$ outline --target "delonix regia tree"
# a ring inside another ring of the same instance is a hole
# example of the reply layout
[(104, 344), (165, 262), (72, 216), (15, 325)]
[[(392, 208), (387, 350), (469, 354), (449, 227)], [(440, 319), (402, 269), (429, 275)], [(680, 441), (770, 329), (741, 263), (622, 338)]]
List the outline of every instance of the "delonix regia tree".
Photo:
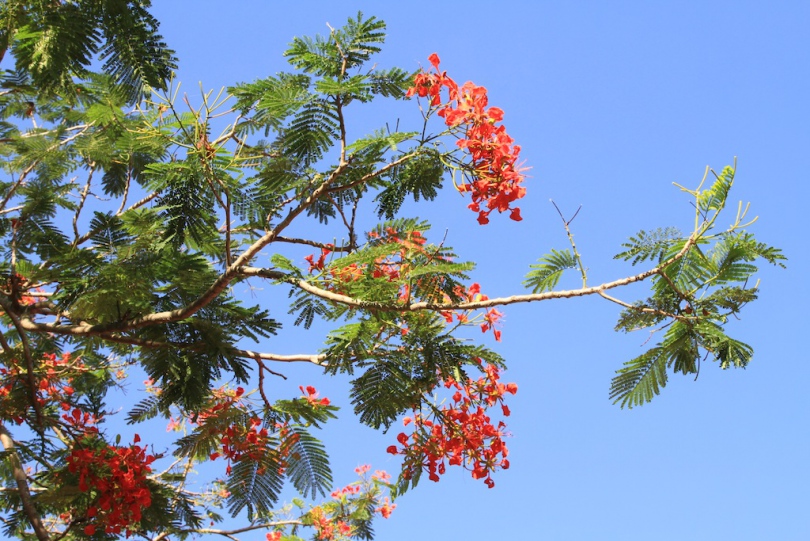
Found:
[[(373, 517), (392, 513), (394, 499), (426, 477), (437, 482), (449, 466), (459, 466), (491, 488), (495, 471), (509, 467), (503, 419), (511, 414), (505, 401), (518, 387), (500, 380), (505, 361), (493, 350), (473, 343), (462, 331), (471, 326), (500, 338), (498, 306), (596, 294), (620, 306), (618, 330), (651, 329), (648, 351), (624, 364), (610, 385), (610, 397), (623, 407), (646, 404), (667, 382), (668, 373), (696, 374), (703, 360), (714, 359), (722, 368), (744, 367), (752, 357), (752, 347), (727, 335), (723, 324), (758, 296), (752, 280), (759, 259), (781, 266), (781, 252), (754, 239), (742, 204), (726, 229), (718, 226), (734, 181), (734, 166), (708, 171), (697, 188), (682, 188), (694, 205), (694, 228), (686, 234), (668, 227), (634, 234), (615, 257), (641, 267), (622, 279), (591, 285), (565, 218), (569, 244), (540, 257), (525, 276), (528, 293), (490, 299), (468, 277), (474, 263), (461, 261), (424, 221), (400, 215), (405, 200), (432, 200), (443, 187), (468, 195), (474, 228), (498, 219), (522, 220), (518, 202), (525, 192), (520, 150), (503, 127), (504, 111), (488, 104), (484, 86), (455, 83), (432, 54), (428, 70), (380, 69), (371, 59), (384, 42), (384, 22), (359, 15), (325, 36), (294, 39), (286, 53), (292, 71), (229, 87), (227, 97), (205, 94), (198, 105), (179, 96), (169, 78), (176, 63), (144, 1), (82, 0), (71, 2), (4, 2), (0, 45), (6, 68), (2, 74), (0, 147), (4, 160), (0, 191), (0, 230), (4, 251), (0, 297), (4, 325), (0, 338), (0, 466), (3, 536), (41, 539), (103, 539), (134, 535), (155, 541), (207, 534), (236, 540), (241, 533), (262, 531), (269, 540), (371, 538)], [(282, 373), (286, 362), (309, 363), (326, 377), (346, 373), (351, 380), (351, 402), (360, 422), (379, 430), (402, 424), (387, 451), (403, 461), (397, 478), (360, 466), (358, 482), (334, 489), (326, 450), (314, 431), (334, 417), (336, 408), (313, 387), (302, 386), (300, 396), (274, 396), (265, 379)], [(309, 328), (317, 317), (333, 326), (321, 349), (292, 356), (245, 349), (244, 345), (282, 332), (282, 322)], [(370, 101), (412, 99), (415, 130), (401, 132), (381, 117), (379, 130), (354, 141), (346, 136), (353, 114)], [(248, 281), (289, 293), (288, 322), (273, 319), (260, 298), (237, 298), (235, 285)], [(185, 428), (170, 448), (161, 449), (147, 440), (145, 426)], [(144, 426), (131, 443), (115, 436), (111, 423), (122, 404), (126, 423)], [(138, 368), (149, 377), (143, 396), (122, 395), (121, 381)], [(616, 289), (647, 280), (650, 296), (633, 302), (618, 299)], [(556, 289), (563, 272), (580, 273), (583, 286), (572, 291)], [(219, 465), (219, 479), (192, 480), (197, 464)], [(288, 482), (304, 497), (282, 507), (278, 497)], [(237, 530), (218, 527), (228, 513), (246, 522)], [(312, 223), (309, 238), (288, 236), (301, 222)], [(285, 254), (304, 245), (313, 253), (298, 261)], [(357, 224), (376, 221), (366, 232)]]

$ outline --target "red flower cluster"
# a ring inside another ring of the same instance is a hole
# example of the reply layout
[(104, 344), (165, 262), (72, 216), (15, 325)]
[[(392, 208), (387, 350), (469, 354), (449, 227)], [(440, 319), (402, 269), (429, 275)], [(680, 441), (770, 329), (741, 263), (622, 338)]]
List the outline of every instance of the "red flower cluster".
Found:
[(335, 539), (338, 535), (346, 537), (351, 536), (353, 532), (352, 527), (347, 523), (341, 520), (335, 521), (326, 515), (323, 509), (319, 507), (315, 507), (309, 512), (309, 517), (316, 532), (316, 538), (321, 540), (328, 541)]
[[(383, 235), (373, 231), (368, 234), (370, 240), (400, 244), (399, 257), (390, 256), (378, 258), (371, 269), (371, 277), (375, 279), (382, 278), (392, 281), (399, 279), (401, 275), (407, 271), (408, 267), (407, 259), (410, 251), (424, 252), (423, 245), (427, 242), (420, 231), (407, 232), (403, 235), (392, 227), (388, 227)], [(365, 275), (368, 269), (368, 265), (354, 263), (341, 268), (334, 268), (329, 270), (330, 275), (338, 282), (350, 282), (357, 281)], [(330, 244), (321, 249), (321, 253), (316, 261), (315, 254), (310, 254), (304, 258), (309, 265), (308, 272), (322, 271), (326, 265), (326, 258), (332, 251), (333, 246)]]
[[(15, 290), (20, 293), (19, 299), (19, 303), (24, 306), (29, 306), (46, 298), (44, 289), (40, 286), (36, 286), (24, 276), (18, 273), (15, 273), (6, 280), (7, 289), (14, 291)], [(12, 227), (16, 227), (17, 220), (11, 219)]]
[[(95, 425), (99, 423), (99, 418), (92, 413), (84, 412), (78, 408), (74, 408), (69, 413), (65, 413), (60, 417), (65, 421), (66, 425), (80, 435), (89, 435), (98, 433), (98, 429)], [(63, 402), (60, 407), (66, 412), (70, 410), (70, 405)]]
[(332, 252), (333, 245), (327, 243), (326, 247), (321, 249), (321, 254), (316, 262), (314, 259), (314, 254), (309, 255), (304, 258), (309, 264), (308, 272), (311, 273), (316, 270), (323, 270), (325, 264), (325, 260), (328, 255)]
[[(196, 421), (198, 425), (206, 425), (208, 430), (223, 433), (220, 440), (221, 446), (221, 451), (212, 453), (209, 458), (212, 462), (223, 456), (227, 460), (226, 473), (229, 476), (232, 472), (232, 464), (245, 460), (260, 462), (269, 451), (270, 433), (258, 417), (252, 417), (247, 426), (239, 423), (232, 423), (222, 428), (218, 418), (229, 418), (233, 407), (244, 411), (243, 398), (245, 391), (241, 386), (234, 391), (222, 389), (214, 390), (214, 404), (199, 414)], [(263, 473), (260, 467), (258, 474)]]
[[(224, 434), (221, 438), (222, 452), (211, 454), (209, 458), (213, 461), (223, 455), (228, 461), (225, 474), (231, 475), (232, 470), (231, 464), (244, 460), (259, 461), (266, 455), (267, 451), (269, 436), (268, 430), (262, 426), (262, 421), (255, 417), (250, 420), (249, 426), (238, 424), (232, 424), (225, 429)], [(257, 473), (263, 474), (261, 467)]]
[(357, 484), (350, 484), (342, 488), (336, 490), (331, 493), (331, 497), (337, 500), (342, 500), (350, 496), (358, 494), (361, 490), (361, 487)]
[[(53, 354), (44, 354), (38, 365), (35, 375), (35, 387), (34, 391), (36, 403), (40, 408), (55, 404), (62, 404), (65, 410), (71, 407), (66, 403), (74, 392), (72, 381), (76, 371), (84, 368), (80, 362), (71, 359), (71, 353), (64, 353), (60, 358)], [(0, 367), (0, 419), (10, 419), (18, 424), (23, 424), (29, 400), (28, 395), (29, 379), (26, 370), (21, 368), (14, 359), (10, 368)], [(21, 400), (15, 400), (11, 397), (16, 389), (25, 393)]]
[(141, 438), (135, 434), (133, 445), (126, 447), (112, 446), (94, 439), (89, 441), (90, 446), (73, 448), (67, 458), (68, 471), (79, 476), (78, 487), (80, 491), (93, 493), (93, 503), (86, 510), (84, 516), (86, 525), (83, 532), (87, 535), (93, 535), (99, 528), (107, 534), (120, 534), (123, 529), (129, 533), (135, 531), (142, 517), (142, 510), (152, 505), (151, 493), (147, 485), (147, 474), (151, 471), (150, 464), (155, 460), (154, 456), (146, 454), (145, 449), (137, 444)]
[(488, 364), (484, 369), (484, 376), (475, 381), (470, 380), (463, 385), (451, 379), (445, 380), (445, 387), (455, 389), (451, 404), (434, 410), (429, 418), (416, 411), (413, 419), (407, 416), (404, 420), (405, 427), (413, 422), (414, 429), (410, 437), (403, 432), (396, 436), (401, 448), (394, 445), (388, 447), (387, 452), (405, 456), (402, 475), (409, 480), (417, 470), (427, 471), (431, 481), (439, 481), (439, 476), (445, 473), (446, 465), (462, 466), (471, 471), (473, 479), (482, 479), (489, 488), (495, 486), (490, 474), (499, 468), (505, 469), (509, 468), (508, 450), (503, 440), (506, 426), (503, 420), (493, 425), (486, 409), (500, 403), (503, 416), (508, 416), (510, 411), (503, 401), (506, 394), (515, 394), (518, 386), (514, 383), (504, 384), (500, 382), (500, 373), (497, 367)]
[[(494, 308), (490, 308), (485, 313), (483, 317), (484, 321), (480, 326), (482, 333), (492, 329), (496, 342), (501, 340), (501, 330), (494, 328), (500, 321), (503, 316), (502, 312)], [(467, 290), (459, 289), (455, 291), (457, 295), (468, 302), (476, 302), (488, 300), (488, 296), (480, 293), (480, 285), (474, 282)], [(465, 311), (458, 310), (454, 311), (444, 311), (440, 313), (448, 324), (453, 323), (454, 319), (460, 323), (467, 323), (470, 319), (470, 311)], [(446, 299), (448, 303), (450, 299)]]
[(211, 406), (204, 410), (199, 412), (196, 419), (196, 423), (200, 425), (204, 424), (209, 418), (216, 418), (236, 405), (241, 405), (245, 391), (243, 387), (237, 387), (234, 391), (221, 386), (221, 388), (212, 390), (213, 402)]
[[(262, 462), (268, 454), (274, 454), (279, 464), (279, 474), (283, 473), (300, 437), (285, 423), (276, 423), (272, 430), (266, 428), (258, 417), (253, 417), (247, 426), (237, 423), (231, 423), (223, 428), (222, 419), (232, 419), (231, 408), (236, 408), (243, 412), (249, 411), (243, 403), (244, 389), (239, 387), (234, 391), (218, 389), (214, 391), (214, 404), (198, 415), (197, 423), (213, 433), (221, 433), (221, 450), (208, 456), (212, 462), (223, 456), (227, 461), (226, 474), (230, 475), (233, 470), (232, 465), (242, 461)], [(313, 408), (326, 407), (330, 405), (329, 398), (319, 398), (316, 388), (309, 386), (300, 390), (306, 395), (302, 397)], [(260, 476), (264, 471), (261, 467), (256, 471)], [(277, 439), (272, 437), (274, 431)]]
[[(446, 125), (452, 128), (463, 126), (464, 136), (457, 143), (458, 147), (467, 149), (471, 157), (472, 180), (457, 187), (460, 192), (470, 192), (472, 196), (471, 210), (478, 213), (478, 222), (482, 225), (489, 223), (489, 215), (494, 209), (501, 213), (510, 210), (510, 218), (516, 221), (522, 220), (519, 207), (511, 207), (511, 203), (525, 196), (525, 187), (520, 185), (525, 177), (517, 162), (521, 149), (506, 132), (504, 126), (497, 124), (503, 120), (504, 111), (496, 107), (488, 107), (487, 88), (468, 82), (460, 87), (454, 80), (439, 70), (439, 57), (434, 53), (428, 58), (437, 73), (419, 72), (414, 79), (414, 83), (405, 96), (430, 97), (430, 108), (439, 108), (437, 114), (444, 118)], [(444, 106), (441, 96), (442, 88), (448, 88), (449, 100)], [(486, 209), (481, 209), (481, 203), (485, 203)]]
[(329, 406), (331, 401), (327, 398), (318, 398), (319, 394), (313, 386), (307, 386), (305, 389), (303, 386), (299, 386), (299, 388), (304, 395), (304, 397), (308, 404), (314, 407)]
[(381, 506), (374, 510), (379, 513), (383, 518), (388, 519), (397, 505), (390, 503), (389, 497), (385, 497)]

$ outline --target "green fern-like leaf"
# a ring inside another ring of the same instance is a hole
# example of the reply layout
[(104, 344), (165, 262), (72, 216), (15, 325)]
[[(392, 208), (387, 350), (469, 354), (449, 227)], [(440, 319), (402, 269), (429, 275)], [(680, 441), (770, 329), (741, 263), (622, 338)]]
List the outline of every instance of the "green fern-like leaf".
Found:
[(100, 58), (104, 62), (104, 70), (115, 78), (117, 82), (128, 89), (127, 102), (139, 101), (148, 87), (164, 90), (173, 70), (177, 69), (176, 57), (157, 32), (159, 23), (145, 8), (140, 2), (129, 2), (121, 0), (106, 0), (101, 20), (101, 24), (107, 44), (102, 51)]
[(379, 360), (361, 376), (352, 382), (352, 388), (351, 395), (355, 413), (358, 414), (361, 422), (376, 429), (382, 427), (389, 428), (401, 413), (419, 403), (420, 395), (411, 383), (411, 372), (403, 369), (399, 360)]
[(294, 117), (284, 134), (285, 153), (303, 165), (308, 166), (320, 159), (339, 137), (338, 130), (339, 122), (332, 104), (323, 99), (312, 99), (304, 105)]
[(377, 132), (357, 140), (347, 146), (347, 153), (354, 155), (363, 152), (374, 154), (378, 157), (384, 151), (388, 149), (395, 151), (397, 150), (397, 145), (413, 137), (418, 132), (401, 132), (389, 133), (383, 130), (378, 130)]
[(313, 323), (316, 316), (326, 319), (331, 319), (335, 312), (324, 301), (300, 290), (291, 290), (290, 294), (295, 296), (288, 313), (297, 315), (293, 325), (297, 326), (303, 325), (305, 329), (309, 329)]
[(654, 396), (660, 394), (660, 389), (666, 385), (667, 378), (666, 371), (666, 364), (661, 347), (654, 347), (643, 354), (625, 363), (624, 367), (618, 371), (611, 384), (609, 398), (616, 403), (620, 403), (621, 407), (627, 407), (631, 409), (635, 406), (642, 405), (652, 400)]
[(371, 87), (370, 89), (373, 94), (385, 97), (393, 97), (399, 99), (404, 98), (406, 92), (412, 83), (413, 74), (399, 68), (393, 68), (389, 70), (377, 70), (371, 73), (369, 77)]
[(666, 369), (674, 364), (678, 371), (691, 373), (695, 370), (687, 370), (698, 356), (694, 332), (684, 323), (676, 320), (667, 332), (663, 341), (643, 354), (625, 363), (624, 367), (617, 371), (617, 375), (613, 378), (610, 389), (610, 398), (621, 406), (631, 408), (650, 402), (667, 383)]
[[(666, 279), (659, 276), (653, 277), (653, 289), (656, 295), (685, 293), (699, 290), (709, 280), (716, 270), (713, 262), (704, 253), (700, 246), (707, 242), (699, 239), (695, 245), (691, 247), (683, 257), (663, 269)], [(685, 244), (686, 240), (678, 240), (661, 258), (667, 260), (679, 253)], [(672, 284), (677, 288), (677, 292), (672, 291)]]
[(291, 426), (290, 433), (296, 435), (297, 441), (291, 446), (290, 453), (291, 457), (288, 461), (287, 476), (301, 496), (315, 498), (319, 493), (325, 497), (332, 484), (332, 475), (326, 450), (322, 443), (301, 426)]
[(724, 287), (717, 290), (702, 299), (702, 301), (710, 311), (715, 311), (719, 309), (728, 311), (733, 314), (739, 312), (744, 305), (757, 299), (757, 288), (731, 287)]
[(711, 255), (712, 260), (717, 270), (713, 283), (722, 284), (732, 282), (743, 282), (757, 271), (757, 267), (749, 262), (762, 258), (772, 264), (784, 267), (782, 261), (786, 259), (782, 254), (780, 250), (756, 241), (753, 235), (744, 231), (723, 235), (714, 248)]
[(745, 368), (753, 357), (753, 349), (747, 344), (728, 337), (720, 326), (709, 321), (702, 320), (697, 324), (696, 329), (701, 336), (704, 347), (715, 356), (723, 370), (732, 367)]
[(136, 404), (127, 415), (127, 424), (135, 424), (154, 418), (163, 412), (159, 398), (155, 396), (149, 396)]
[(266, 136), (270, 129), (277, 130), (281, 128), (288, 117), (292, 115), (312, 98), (308, 90), (311, 83), (310, 77), (299, 74), (280, 73), (280, 74), (249, 83), (243, 83), (228, 89), (237, 99), (236, 108), (245, 114), (252, 108), (254, 113), (249, 122), (242, 125), (243, 131), (252, 131), (263, 128)]
[[(79, 4), (70, 3), (56, 8), (47, 8), (31, 12), (26, 24), (17, 29), (14, 38), (16, 43), (13, 51), (17, 64), (17, 68), (29, 72), (37, 87), (47, 95), (66, 89), (74, 89), (73, 75), (84, 75), (97, 49), (100, 35), (96, 27), (97, 20)], [(68, 91), (67, 95), (73, 99), (74, 93)]]
[(346, 25), (335, 33), (335, 39), (339, 42), (342, 53), (345, 57), (348, 69), (357, 68), (370, 59), (373, 54), (377, 53), (381, 50), (380, 46), (385, 40), (385, 32), (386, 24), (373, 16), (364, 20), (362, 12), (358, 12), (356, 19), (349, 18)]
[(385, 23), (373, 17), (364, 20), (360, 12), (356, 19), (349, 19), (345, 26), (332, 32), (331, 36), (301, 37), (296, 37), (285, 54), (290, 64), (303, 71), (321, 76), (334, 77), (344, 76), (346, 71), (358, 68), (380, 49), (379, 44), (383, 43), (385, 38)]
[(94, 244), (101, 252), (113, 255), (119, 246), (131, 242), (131, 238), (123, 228), (122, 223), (119, 217), (115, 216), (110, 212), (106, 213), (95, 212), (90, 224), (91, 231), (93, 232), (91, 239)]
[(283, 465), (275, 453), (262, 453), (259, 460), (240, 460), (233, 466), (231, 474), (228, 478), (226, 487), (230, 494), (228, 498), (228, 510), (234, 517), (245, 511), (249, 520), (267, 516), (272, 512), (273, 506), (278, 500), (281, 491), (283, 487), (283, 476), (278, 472), (283, 471)]
[(372, 97), (370, 84), (367, 75), (353, 75), (353, 76), (341, 79), (336, 79), (329, 77), (325, 77), (316, 82), (315, 89), (319, 93), (340, 99), (341, 103), (345, 105), (356, 99), (362, 102), (370, 101)]
[(649, 298), (644, 301), (638, 301), (633, 304), (632, 308), (627, 308), (622, 311), (615, 327), (616, 331), (630, 332), (654, 326), (667, 319), (666, 313), (674, 313), (677, 306), (677, 302), (673, 297), (663, 302), (657, 298)]
[(277, 268), (291, 273), (296, 275), (300, 275), (301, 271), (298, 267), (293, 264), (291, 260), (279, 254), (273, 254), (270, 259), (272, 265)]
[(129, 102), (139, 101), (147, 86), (162, 89), (176, 65), (174, 55), (157, 32), (158, 23), (147, 10), (149, 3), (141, 1), (109, 0), (99, 1), (81, 0), (75, 2), (33, 3), (0, 12), (4, 31), (0, 37), (5, 51), (13, 42), (13, 52), (19, 72), (28, 72), (35, 86), (46, 95), (60, 94), (62, 98), (70, 102), (77, 101), (75, 77), (87, 76), (87, 68), (100, 52), (100, 60), (104, 61), (104, 69), (123, 88)]
[(564, 271), (568, 269), (576, 268), (577, 264), (576, 260), (573, 254), (570, 250), (565, 250), (559, 251), (552, 248), (552, 252), (540, 258), (539, 263), (530, 266), (531, 270), (527, 275), (524, 281), (524, 285), (532, 290), (533, 293), (540, 293), (546, 291), (551, 291), (558, 283)]
[(726, 166), (716, 178), (711, 187), (701, 192), (698, 197), (698, 207), (704, 214), (713, 210), (717, 212), (723, 209), (726, 203), (728, 195), (733, 183), (735, 173), (734, 168), (730, 166)]
[(384, 217), (389, 220), (393, 219), (405, 201), (406, 196), (411, 195), (417, 203), (421, 198), (427, 200), (433, 200), (441, 187), (445, 168), (438, 152), (432, 149), (426, 149), (394, 171), (390, 182), (386, 183), (386, 187), (375, 198), (378, 203), (377, 213), (379, 217)]
[(613, 257), (616, 259), (631, 260), (633, 265), (649, 260), (660, 260), (665, 253), (670, 249), (674, 242), (681, 240), (681, 233), (675, 228), (660, 228), (652, 231), (640, 231), (634, 237), (630, 237), (629, 241), (621, 245), (627, 249)]
[(315, 405), (311, 404), (304, 398), (289, 400), (279, 400), (274, 403), (274, 411), (282, 415), (284, 422), (292, 422), (299, 425), (310, 426), (321, 429), (321, 425), (331, 419), (335, 419), (338, 408), (334, 406)]

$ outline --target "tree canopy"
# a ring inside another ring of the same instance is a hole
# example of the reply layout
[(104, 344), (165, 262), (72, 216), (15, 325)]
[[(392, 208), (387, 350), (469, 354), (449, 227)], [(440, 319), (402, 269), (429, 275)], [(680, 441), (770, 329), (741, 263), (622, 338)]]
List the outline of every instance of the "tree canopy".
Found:
[[(694, 228), (686, 232), (664, 227), (632, 235), (615, 257), (629, 263), (626, 277), (593, 285), (570, 232), (571, 217), (560, 216), (570, 244), (541, 255), (525, 274), (526, 293), (490, 299), (468, 276), (475, 262), (462, 260), (422, 219), (402, 215), (404, 202), (433, 200), (443, 188), (467, 195), (472, 226), (483, 227), (492, 220), (522, 220), (519, 202), (528, 189), (519, 147), (503, 125), (509, 113), (488, 103), (486, 87), (456, 83), (433, 54), (426, 70), (378, 67), (373, 58), (385, 42), (385, 23), (360, 14), (324, 36), (295, 38), (285, 53), (291, 71), (233, 85), (221, 94), (205, 93), (197, 104), (179, 94), (171, 73), (176, 63), (144, 1), (84, 0), (72, 2), (4, 2), (0, 46), (7, 65), (0, 81), (0, 147), (5, 163), (0, 185), (0, 232), (5, 256), (0, 265), (0, 306), (5, 326), (0, 336), (0, 468), (3, 533), (8, 537), (47, 539), (103, 539), (134, 535), (156, 540), (204, 534), (232, 537), (260, 529), (271, 540), (373, 538), (373, 518), (391, 514), (394, 499), (427, 478), (434, 482), (456, 465), (492, 488), (497, 470), (509, 468), (505, 420), (518, 385), (501, 381), (506, 363), (494, 349), (473, 342), (464, 330), (476, 327), (500, 341), (500, 306), (595, 294), (621, 307), (617, 331), (651, 330), (647, 351), (624, 363), (610, 385), (610, 399), (628, 409), (651, 401), (672, 374), (697, 375), (703, 361), (714, 360), (722, 368), (745, 367), (754, 354), (751, 346), (726, 334), (725, 323), (757, 298), (756, 262), (783, 265), (781, 251), (755, 239), (746, 207), (740, 204), (728, 227), (721, 227), (737, 165), (707, 171), (701, 182), (681, 190), (693, 202)], [(334, 488), (327, 449), (316, 430), (335, 417), (336, 407), (313, 386), (302, 386), (300, 396), (275, 396), (265, 382), (291, 362), (309, 363), (326, 376), (344, 374), (351, 378), (351, 403), (359, 422), (381, 431), (402, 425), (387, 451), (401, 459), (402, 469), (393, 475), (358, 467), (358, 482)], [(346, 135), (353, 111), (380, 100), (412, 100), (414, 118), (410, 132), (381, 117), (378, 130), (353, 141)], [(253, 350), (251, 344), (284, 332), (283, 324), (310, 328), (317, 319), (332, 326), (319, 349), (293, 356)], [(244, 282), (282, 291), (290, 298), (287, 314), (271, 313), (266, 299), (239, 296), (236, 286)], [(145, 428), (158, 424), (179, 430), (171, 449), (155, 450)], [(126, 423), (143, 426), (131, 443), (116, 437), (111, 424), (121, 403)], [(148, 379), (143, 396), (122, 395), (122, 381), (141, 370)], [(634, 302), (617, 298), (616, 289), (646, 280), (650, 293)], [(191, 480), (198, 465), (209, 462), (220, 471), (200, 492)], [(579, 289), (558, 290), (562, 273), (579, 274)], [(245, 520), (241, 530), (216, 529), (228, 514)], [(285, 507), (278, 499), (286, 483), (301, 496)], [(303, 246), (312, 252), (302, 260), (290, 255)]]

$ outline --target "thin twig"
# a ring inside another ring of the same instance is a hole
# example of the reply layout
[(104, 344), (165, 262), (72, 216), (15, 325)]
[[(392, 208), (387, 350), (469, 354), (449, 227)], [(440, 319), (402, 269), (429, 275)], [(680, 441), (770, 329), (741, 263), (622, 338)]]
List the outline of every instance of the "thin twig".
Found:
[(609, 295), (603, 291), (601, 291), (597, 294), (609, 301), (619, 305), (625, 308), (639, 312), (656, 314), (664, 317), (682, 320), (686, 320), (689, 318), (676, 314), (672, 314), (664, 311), (646, 307), (638, 306), (627, 303)]
[(552, 199), (551, 202), (557, 211), (562, 221), (570, 244), (572, 248), (574, 257), (579, 267), (582, 278), (582, 284), (583, 288), (587, 286), (587, 272), (582, 261), (581, 255), (579, 253), (569, 226), (571, 222), (575, 219), (582, 207), (579, 207), (570, 220), (565, 219), (561, 211), (554, 201)]
[[(655, 267), (639, 274), (594, 286), (572, 290), (552, 291), (540, 293), (493, 298), (487, 300), (452, 303), (419, 302), (406, 304), (365, 301), (323, 289), (305, 280), (288, 280), (291, 284), (320, 298), (355, 308), (378, 312), (399, 312), (461, 310), (472, 310), (528, 302), (536, 302), (554, 299), (586, 296), (641, 281), (659, 273), (664, 268), (684, 257), (695, 241), (695, 234), (687, 240), (681, 251), (670, 259)], [(247, 276), (262, 276), (273, 279), (283, 279), (284, 273), (257, 268), (245, 267), (240, 272)]]
[(406, 154), (375, 171), (367, 174), (360, 178), (347, 184), (333, 187), (325, 190), (324, 193), (329, 194), (347, 190), (348, 189), (367, 182), (372, 179), (377, 177), (393, 168), (418, 155), (417, 151), (412, 153)]
[[(158, 192), (153, 192), (135, 203), (123, 212), (120, 211), (116, 213), (115, 217), (121, 216), (125, 212), (136, 209), (147, 204), (159, 195)], [(82, 236), (75, 242), (75, 246), (81, 245), (88, 240), (94, 235), (99, 232), (98, 228), (93, 230), (89, 231)]]

